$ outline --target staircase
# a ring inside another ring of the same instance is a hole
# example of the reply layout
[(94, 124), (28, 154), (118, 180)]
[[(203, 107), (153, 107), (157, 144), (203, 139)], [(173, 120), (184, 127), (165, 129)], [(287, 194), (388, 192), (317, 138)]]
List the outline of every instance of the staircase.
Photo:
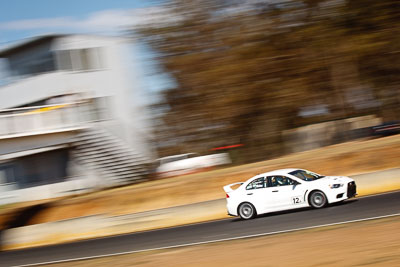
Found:
[(136, 153), (120, 140), (117, 137), (113, 136), (104, 129), (96, 128), (88, 128), (90, 129), (81, 130), (77, 135), (74, 144), (75, 148), (73, 154), (74, 157), (79, 163), (95, 172), (102, 179), (101, 183), (107, 186), (111, 186), (129, 184), (141, 182), (145, 180), (148, 173), (146, 165), (148, 163), (144, 157)]

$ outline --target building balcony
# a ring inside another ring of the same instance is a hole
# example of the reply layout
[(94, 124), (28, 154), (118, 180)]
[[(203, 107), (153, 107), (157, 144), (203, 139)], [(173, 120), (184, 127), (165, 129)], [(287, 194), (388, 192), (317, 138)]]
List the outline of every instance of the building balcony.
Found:
[(21, 137), (26, 136), (45, 134), (61, 132), (72, 131), (89, 127), (90, 123), (101, 120), (105, 111), (100, 108), (99, 99), (91, 99), (72, 103), (65, 103), (53, 105), (37, 106), (22, 108), (8, 109), (0, 110), (0, 139)]
[(110, 90), (110, 88), (115, 88), (115, 85), (119, 83), (113, 72), (109, 71), (77, 71), (73, 72), (63, 71), (55, 71), (18, 79), (6, 85), (0, 86), (0, 110), (24, 106), (54, 96), (69, 94), (82, 94), (86, 97), (99, 97), (112, 95), (116, 94), (116, 89)]

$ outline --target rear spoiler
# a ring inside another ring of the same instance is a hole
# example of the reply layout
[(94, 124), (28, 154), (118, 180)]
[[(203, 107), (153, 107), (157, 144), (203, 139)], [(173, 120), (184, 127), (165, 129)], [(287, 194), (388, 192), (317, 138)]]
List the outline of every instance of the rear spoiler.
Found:
[(241, 185), (244, 183), (242, 182), (236, 182), (238, 183), (234, 183), (224, 186), (223, 188), (226, 193), (228, 193), (234, 191), (231, 187), (232, 186), (237, 185)]

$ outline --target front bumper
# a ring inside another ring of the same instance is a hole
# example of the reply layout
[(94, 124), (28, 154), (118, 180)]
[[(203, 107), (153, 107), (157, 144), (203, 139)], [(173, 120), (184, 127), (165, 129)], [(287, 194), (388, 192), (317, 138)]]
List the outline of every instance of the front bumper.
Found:
[(343, 187), (338, 188), (329, 190), (326, 192), (328, 197), (329, 203), (333, 203), (342, 201), (356, 196), (357, 195), (356, 186), (355, 182), (352, 180), (345, 182)]
[(357, 194), (356, 185), (354, 181), (352, 181), (347, 184), (347, 198), (351, 198), (356, 196)]

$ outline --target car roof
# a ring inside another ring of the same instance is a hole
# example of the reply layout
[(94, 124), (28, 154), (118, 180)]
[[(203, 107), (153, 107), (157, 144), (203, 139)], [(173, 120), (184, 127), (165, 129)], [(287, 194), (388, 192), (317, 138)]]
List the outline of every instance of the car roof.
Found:
[(295, 168), (288, 168), (284, 169), (280, 169), (272, 171), (259, 174), (256, 176), (261, 176), (278, 175), (286, 175), (290, 173), (291, 172), (298, 170), (302, 170), (303, 169)]
[(186, 153), (184, 154), (180, 154), (169, 156), (164, 157), (157, 159), (160, 160), (171, 159), (180, 157), (185, 156), (196, 155), (196, 153)]
[(255, 179), (260, 178), (258, 177), (263, 177), (275, 175), (286, 175), (294, 171), (299, 170), (303, 170), (305, 169), (295, 168), (288, 168), (284, 169), (280, 169), (267, 172), (258, 174), (250, 178), (244, 182), (244, 184), (248, 184), (249, 183)]

